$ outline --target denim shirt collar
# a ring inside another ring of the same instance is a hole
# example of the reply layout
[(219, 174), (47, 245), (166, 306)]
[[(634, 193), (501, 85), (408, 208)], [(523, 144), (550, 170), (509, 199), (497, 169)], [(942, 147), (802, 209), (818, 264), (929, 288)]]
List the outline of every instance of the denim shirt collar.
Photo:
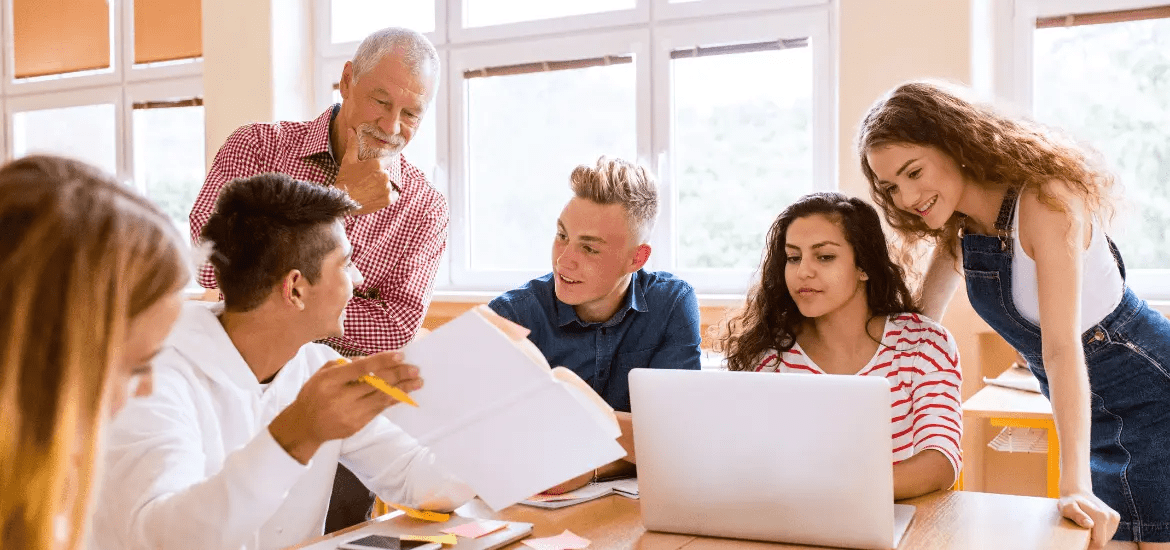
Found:
[[(638, 270), (632, 274), (629, 286), (621, 305), (610, 319), (600, 324), (600, 326), (607, 327), (619, 324), (630, 310), (641, 312), (648, 311), (643, 285), (638, 284), (642, 270)], [(600, 323), (587, 323), (580, 319), (573, 307), (564, 303), (555, 297), (554, 289), (554, 306), (558, 326), (563, 328), (575, 322), (582, 327), (588, 327), (597, 325)]]

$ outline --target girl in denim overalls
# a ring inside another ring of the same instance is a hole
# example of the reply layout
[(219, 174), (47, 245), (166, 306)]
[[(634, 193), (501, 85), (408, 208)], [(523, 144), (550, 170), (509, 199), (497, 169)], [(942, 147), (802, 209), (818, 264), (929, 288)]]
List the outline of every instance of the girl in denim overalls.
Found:
[(1170, 321), (1147, 306), (1124, 284), (1125, 266), (1101, 225), (1111, 212), (1112, 176), (1096, 167), (1087, 153), (1025, 121), (1015, 120), (966, 101), (932, 83), (906, 83), (875, 103), (861, 124), (858, 144), (862, 168), (871, 186), (871, 194), (893, 228), (912, 245), (925, 239), (938, 243), (922, 286), (923, 311), (938, 319), (963, 275), (973, 309), (1025, 357), (1053, 407), (1054, 422), (1061, 442), (1060, 513), (1092, 530), (1093, 548), (1102, 548), (1108, 539), (1139, 542), (1142, 549), (1169, 547), (1170, 527)]

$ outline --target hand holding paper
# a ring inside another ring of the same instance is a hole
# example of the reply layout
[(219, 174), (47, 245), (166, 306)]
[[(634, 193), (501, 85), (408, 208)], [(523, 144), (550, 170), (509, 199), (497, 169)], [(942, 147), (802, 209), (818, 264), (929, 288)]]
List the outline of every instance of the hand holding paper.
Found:
[(499, 510), (529, 496), (618, 459), (627, 454), (615, 440), (621, 433), (612, 409), (569, 369), (550, 369), (543, 356), (525, 336), (526, 330), (504, 319), (485, 307), (473, 309), (404, 348), (404, 360), (419, 367), (428, 385), (412, 395), (419, 408), (393, 407), (384, 414), (433, 452), (437, 463), (470, 486), (492, 509)]

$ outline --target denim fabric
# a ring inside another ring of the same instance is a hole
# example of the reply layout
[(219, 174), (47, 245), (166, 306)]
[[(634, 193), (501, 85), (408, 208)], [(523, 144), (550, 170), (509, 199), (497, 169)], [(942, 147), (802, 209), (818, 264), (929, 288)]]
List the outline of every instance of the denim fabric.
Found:
[(531, 281), (494, 299), (489, 305), (497, 313), (529, 329), (529, 338), (543, 353), (551, 366), (563, 366), (575, 372), (617, 411), (630, 411), (628, 373), (635, 368), (700, 369), (700, 319), (697, 298), (690, 284), (667, 273), (638, 271), (633, 274), (629, 289), (618, 310), (609, 320), (599, 323), (586, 323), (579, 318), (573, 308), (557, 299), (551, 273)]
[[(1090, 466), (1094, 493), (1122, 516), (1114, 541), (1170, 542), (1170, 320), (1150, 308), (1126, 286), (1121, 303), (1098, 324), (1081, 334), (1091, 391)], [(1026, 359), (1045, 396), (1050, 398), (1048, 380), (1042, 361), (1041, 329), (1021, 316), (1012, 300), (1012, 237), (968, 234), (962, 236), (963, 263), (969, 300), (978, 314)], [(1112, 240), (1110, 246), (1124, 279), (1126, 269)], [(1006, 224), (996, 224), (1005, 235), (1013, 235), (1008, 215)], [(1014, 195), (1006, 197), (1004, 207), (1009, 213), (1014, 206)]]

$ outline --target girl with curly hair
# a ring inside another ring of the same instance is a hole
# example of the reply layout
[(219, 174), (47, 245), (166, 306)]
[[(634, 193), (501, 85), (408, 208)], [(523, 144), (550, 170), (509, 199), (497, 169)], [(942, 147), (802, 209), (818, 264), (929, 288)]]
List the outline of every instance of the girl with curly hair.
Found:
[(922, 283), (921, 300), (926, 315), (939, 316), (963, 279), (974, 310), (1025, 358), (1051, 403), (1060, 446), (1059, 508), (1063, 515), (1092, 530), (1093, 548), (1103, 548), (1108, 541), (1137, 541), (1142, 549), (1169, 548), (1170, 534), (1170, 402), (1170, 321), (1151, 309), (1126, 286), (1124, 263), (1103, 228), (1111, 215), (1113, 178), (1097, 165), (1091, 153), (1030, 122), (1010, 117), (963, 99), (939, 85), (915, 82), (901, 85), (873, 105), (861, 124), (857, 152), (873, 198), (894, 230), (909, 246), (934, 243), (933, 256)]
[(960, 472), (961, 408), (958, 400), (961, 381), (956, 344), (946, 329), (921, 315), (914, 305), (900, 268), (891, 260), (877, 211), (862, 200), (837, 193), (814, 193), (798, 200), (781, 213), (769, 231), (759, 280), (750, 293), (745, 308), (729, 320), (718, 349), (727, 355), (728, 369), (742, 371), (873, 376), (884, 377), (891, 386), (891, 426), (895, 499), (908, 498), (951, 486)]

